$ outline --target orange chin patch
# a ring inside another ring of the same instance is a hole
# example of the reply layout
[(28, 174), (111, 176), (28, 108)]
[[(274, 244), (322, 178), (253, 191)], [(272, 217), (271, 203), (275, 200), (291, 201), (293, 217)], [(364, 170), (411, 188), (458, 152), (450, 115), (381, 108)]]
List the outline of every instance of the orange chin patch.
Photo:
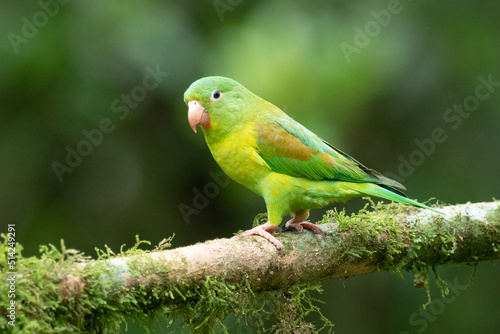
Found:
[(211, 129), (212, 127), (212, 122), (210, 119), (209, 121), (201, 126), (205, 129)]

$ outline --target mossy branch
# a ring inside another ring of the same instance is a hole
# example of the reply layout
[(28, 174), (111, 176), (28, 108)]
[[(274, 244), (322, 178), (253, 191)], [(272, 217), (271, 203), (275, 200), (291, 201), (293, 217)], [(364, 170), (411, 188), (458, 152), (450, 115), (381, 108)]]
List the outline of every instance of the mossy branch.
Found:
[[(73, 250), (45, 247), (41, 258), (18, 258), (16, 284), (16, 327), (8, 326), (7, 291), (0, 291), (0, 329), (33, 331), (65, 325), (71, 332), (101, 330), (111, 323), (101, 318), (123, 320), (124, 315), (144, 318), (159, 309), (172, 318), (182, 317), (188, 322), (189, 312), (196, 314), (193, 304), (207, 303), (204, 307), (216, 309), (221, 314), (210, 314), (220, 322), (230, 312), (237, 312), (236, 294), (241, 293), (254, 296), (257, 292), (272, 291), (284, 291), (294, 286), (312, 285), (322, 280), (386, 270), (397, 272), (408, 270), (420, 273), (430, 267), (452, 263), (473, 263), (500, 258), (500, 207), (497, 202), (444, 206), (445, 217), (430, 211), (394, 204), (373, 204), (370, 210), (364, 209), (350, 216), (331, 211), (324, 217), (322, 226), (326, 238), (307, 232), (300, 234), (285, 232), (278, 236), (286, 250), (280, 253), (270, 242), (258, 237), (244, 237), (232, 239), (217, 239), (182, 248), (147, 252), (134, 249), (116, 256), (110, 255), (110, 251), (103, 252), (99, 260), (89, 260)], [(8, 271), (2, 262), (2, 278), (5, 283)], [(208, 324), (213, 327), (217, 321)]]

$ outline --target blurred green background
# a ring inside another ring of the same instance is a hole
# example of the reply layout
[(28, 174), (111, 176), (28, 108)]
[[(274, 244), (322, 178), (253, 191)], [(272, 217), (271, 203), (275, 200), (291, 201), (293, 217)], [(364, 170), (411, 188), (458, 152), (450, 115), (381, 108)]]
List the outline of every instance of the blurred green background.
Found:
[[(230, 237), (236, 230), (249, 228), (255, 215), (266, 210), (263, 200), (233, 181), (217, 190), (195, 214), (183, 215), (179, 207), (193, 207), (194, 194), (213, 182), (210, 172), (220, 173), (200, 133), (194, 134), (189, 127), (183, 93), (192, 82), (209, 74), (232, 77), (258, 95), (280, 107), (306, 127), (370, 167), (405, 183), (409, 197), (424, 201), (432, 197), (446, 203), (480, 202), (499, 197), (500, 135), (500, 22), (498, 1), (373, 1), (366, 3), (358, 1), (283, 2), (227, 0), (199, 2), (189, 1), (70, 1), (3, 1), (1, 10), (0, 77), (0, 218), (5, 230), (8, 223), (16, 223), (18, 241), (25, 246), (25, 255), (37, 255), (39, 244), (58, 244), (63, 238), (67, 246), (94, 256), (94, 248), (107, 245), (117, 252), (122, 244), (133, 246), (136, 234), (154, 244), (175, 233), (174, 248), (215, 238)], [(413, 276), (407, 272), (404, 281), (389, 272), (324, 282), (323, 313), (335, 324), (336, 333), (470, 333), (494, 333), (500, 330), (498, 277), (500, 273), (499, 263), (480, 263), (472, 284), (443, 301), (435, 287), (432, 292), (435, 302), (424, 312), (420, 306), (426, 301), (425, 291), (413, 289)], [(466, 265), (438, 268), (445, 279), (465, 286), (474, 270)], [(355, 212), (365, 204), (360, 198), (345, 205), (347, 212)], [(255, 327), (232, 326), (233, 333), (256, 333)], [(69, 158), (73, 168), (65, 161), (70, 150), (82, 151), (86, 156)], [(313, 212), (312, 221), (319, 219), (326, 209)], [(144, 332), (131, 322), (129, 333)], [(107, 124), (101, 138), (97, 130), (103, 122)], [(438, 140), (431, 141), (434, 130), (442, 133)], [(96, 144), (90, 144), (85, 134), (90, 134)], [(157, 327), (168, 333), (164, 324)], [(149, 74), (156, 71), (156, 80)]]

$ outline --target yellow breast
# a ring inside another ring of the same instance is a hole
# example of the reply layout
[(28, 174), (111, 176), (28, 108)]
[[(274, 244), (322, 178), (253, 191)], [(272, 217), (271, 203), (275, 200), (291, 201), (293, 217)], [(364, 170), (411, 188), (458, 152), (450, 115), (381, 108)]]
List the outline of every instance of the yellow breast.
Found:
[(224, 172), (237, 182), (245, 186), (261, 196), (260, 182), (272, 171), (269, 167), (257, 152), (257, 136), (253, 131), (253, 123), (251, 123), (226, 136), (221, 140), (215, 140), (215, 138), (210, 138), (210, 135), (206, 135), (207, 143), (214, 158)]

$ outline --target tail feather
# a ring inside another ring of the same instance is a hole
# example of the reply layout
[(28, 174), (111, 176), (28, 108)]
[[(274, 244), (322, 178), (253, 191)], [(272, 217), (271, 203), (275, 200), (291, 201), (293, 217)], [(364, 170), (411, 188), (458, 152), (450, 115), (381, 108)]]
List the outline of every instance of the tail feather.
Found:
[(390, 190), (375, 184), (365, 184), (369, 187), (364, 187), (361, 189), (359, 189), (359, 192), (367, 195), (371, 197), (379, 197), (413, 206), (424, 208), (432, 211), (444, 215), (444, 212), (438, 210), (412, 200)]

